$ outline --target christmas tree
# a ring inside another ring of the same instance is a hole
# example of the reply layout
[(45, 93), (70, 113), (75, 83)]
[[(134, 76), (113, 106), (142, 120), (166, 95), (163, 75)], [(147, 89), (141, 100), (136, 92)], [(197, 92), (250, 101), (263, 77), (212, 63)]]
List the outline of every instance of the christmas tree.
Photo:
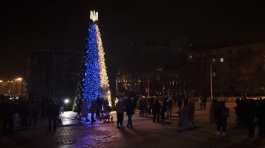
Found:
[(83, 98), (87, 100), (92, 100), (96, 99), (100, 97), (108, 100), (109, 101), (109, 105), (111, 105), (111, 95), (109, 87), (109, 83), (105, 62), (105, 54), (101, 37), (101, 34), (98, 26), (96, 22), (98, 19), (98, 13), (94, 11), (90, 11), (90, 18), (93, 22), (89, 27), (89, 34), (86, 46), (84, 71), (83, 86)]

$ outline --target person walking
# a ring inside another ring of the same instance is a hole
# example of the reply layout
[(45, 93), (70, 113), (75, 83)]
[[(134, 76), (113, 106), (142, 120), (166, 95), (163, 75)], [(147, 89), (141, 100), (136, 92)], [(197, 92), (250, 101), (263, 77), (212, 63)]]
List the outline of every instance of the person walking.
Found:
[(116, 108), (117, 120), (117, 128), (119, 128), (123, 127), (124, 113), (124, 109), (125, 111), (124, 107), (124, 103), (122, 99), (123, 98), (119, 98), (116, 104)]
[(210, 124), (214, 124), (216, 120), (214, 119), (216, 118), (215, 115), (215, 111), (217, 107), (218, 103), (216, 99), (214, 97), (212, 101), (211, 99), (211, 102), (209, 112), (209, 120)]
[(207, 108), (207, 98), (208, 97), (204, 96), (200, 98), (201, 100), (201, 109), (205, 111)]
[(154, 103), (152, 108), (153, 116), (153, 122), (159, 122), (160, 116), (160, 112), (161, 106), (159, 100), (160, 99), (156, 99)]
[(145, 116), (146, 108), (146, 102), (145, 98), (141, 97), (143, 98), (140, 98), (139, 105), (139, 111), (140, 109), (139, 115), (140, 117), (144, 117)]
[(173, 100), (172, 97), (169, 97), (167, 101), (167, 117), (170, 121), (172, 117), (173, 104)]
[(167, 111), (167, 98), (164, 98), (162, 105), (161, 112), (161, 119), (163, 123), (165, 120), (165, 114)]
[(48, 113), (47, 111), (49, 126), (49, 132), (55, 132), (57, 128), (57, 124), (59, 116), (59, 112), (60, 108), (59, 104), (55, 103), (55, 101), (54, 100), (50, 100), (48, 106), (48, 111), (47, 109)]
[(246, 123), (248, 127), (249, 135), (248, 133), (249, 138), (253, 138), (255, 135), (255, 131), (256, 125), (255, 121), (256, 115), (256, 102), (254, 100), (248, 99), (247, 100), (247, 105), (245, 106), (246, 108), (246, 110), (244, 114), (246, 122)]
[(96, 100), (92, 100), (94, 101), (91, 101), (90, 111), (91, 115), (91, 124), (93, 124), (96, 120), (95, 121), (95, 116), (97, 108), (97, 104)]
[(82, 103), (82, 107), (81, 111), (82, 117), (86, 118), (85, 119), (85, 122), (89, 122), (90, 121), (88, 117), (89, 109), (90, 111), (90, 106), (91, 106), (89, 101), (85, 99), (84, 99)]
[(14, 104), (13, 104), (9, 101), (7, 97), (3, 96), (0, 99), (2, 99), (1, 108), (2, 124), (2, 128), (0, 132), (4, 135), (12, 134), (14, 130), (14, 123), (13, 119), (14, 111)]
[(102, 114), (103, 110), (102, 112), (103, 102), (104, 98), (100, 97), (98, 97), (96, 101), (96, 118), (101, 121), (102, 119)]
[(80, 123), (82, 116), (81, 112), (82, 114), (82, 109), (83, 101), (80, 97), (78, 100), (77, 98), (76, 105), (76, 109), (77, 115), (76, 117)]
[(127, 128), (131, 128), (132, 129), (133, 128), (132, 117), (134, 113), (134, 99), (135, 98), (131, 97), (127, 100), (126, 109), (127, 117), (128, 119)]
[(218, 102), (218, 105), (216, 106), (215, 115), (216, 119), (215, 117), (217, 130), (217, 135), (220, 135), (225, 136), (226, 134), (227, 123), (227, 119), (229, 114), (229, 110), (228, 109), (225, 105), (225, 103), (223, 100), (222, 102)]
[(261, 137), (265, 137), (265, 126), (264, 128), (265, 122), (265, 104), (264, 99), (263, 101), (261, 97), (258, 103), (257, 112), (257, 116), (258, 122), (257, 122), (259, 129), (259, 136)]

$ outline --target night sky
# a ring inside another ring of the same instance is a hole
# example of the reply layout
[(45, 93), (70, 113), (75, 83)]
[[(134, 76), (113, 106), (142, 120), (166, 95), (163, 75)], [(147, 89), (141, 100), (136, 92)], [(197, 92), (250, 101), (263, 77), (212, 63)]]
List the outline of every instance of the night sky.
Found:
[[(133, 61), (137, 61), (137, 53), (134, 58), (131, 53), (140, 52), (142, 45), (149, 42), (161, 44), (166, 44), (175, 41), (186, 39), (194, 45), (220, 45), (227, 42), (250, 41), (259, 41), (264, 39), (265, 35), (264, 9), (263, 5), (258, 3), (253, 0), (236, 2), (228, 2), (213, 0), (181, 0), (168, 2), (165, 0), (155, 2), (142, 0), (128, 1), (117, 1), (113, 2), (100, 0), (95, 1), (85, 0), (29, 0), (25, 1), (19, 0), (12, 0), (1, 4), (1, 35), (0, 35), (2, 43), (0, 45), (1, 52), (0, 57), (0, 79), (12, 78), (16, 76), (24, 73), (27, 58), (31, 51), (36, 51), (42, 49), (70, 49), (82, 51), (84, 49), (89, 19), (89, 9), (98, 9), (100, 16), (99, 24), (102, 32), (104, 45), (107, 53), (107, 61), (112, 61), (111, 66), (117, 68), (128, 65), (132, 65)], [(160, 60), (167, 60), (162, 56)], [(144, 62), (139, 59), (138, 63)]]

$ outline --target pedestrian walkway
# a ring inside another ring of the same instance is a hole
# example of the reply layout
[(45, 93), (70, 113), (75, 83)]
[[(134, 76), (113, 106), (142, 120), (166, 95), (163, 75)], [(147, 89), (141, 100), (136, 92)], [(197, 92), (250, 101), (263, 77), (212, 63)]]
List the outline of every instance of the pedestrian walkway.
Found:
[(60, 117), (62, 122), (62, 126), (69, 126), (78, 125), (79, 123), (79, 122), (76, 117), (77, 117), (77, 113), (71, 111), (67, 111), (62, 113), (61, 113)]
[(180, 132), (177, 119), (173, 120), (170, 124), (161, 124), (153, 123), (150, 118), (139, 117), (136, 113), (134, 119), (134, 129), (123, 128), (118, 130), (115, 123), (104, 124), (100, 122), (93, 124), (88, 123), (76, 124), (77, 120), (75, 118), (75, 113), (71, 112), (65, 112), (62, 116), (63, 126), (58, 129), (56, 133), (48, 133), (47, 128), (41, 127), (34, 130), (24, 131), (19, 132), (12, 136), (1, 138), (1, 148), (11, 147), (14, 148), (85, 148), (158, 148), (170, 147), (187, 148), (195, 148), (199, 147), (210, 148), (238, 148), (236, 147), (244, 148), (253, 147), (262, 148), (265, 142), (263, 139), (249, 140), (247, 137), (247, 131), (230, 126), (226, 137), (220, 137), (216, 136), (214, 125), (208, 125), (208, 113), (201, 111), (197, 111), (195, 120), (196, 122), (197, 128), (190, 130)]

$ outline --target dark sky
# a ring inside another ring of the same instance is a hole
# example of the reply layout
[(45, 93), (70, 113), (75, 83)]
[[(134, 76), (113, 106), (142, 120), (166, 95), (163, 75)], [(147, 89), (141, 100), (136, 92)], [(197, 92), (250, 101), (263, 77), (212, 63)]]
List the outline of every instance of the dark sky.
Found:
[[(145, 42), (161, 42), (165, 43), (186, 38), (194, 44), (221, 44), (225, 42), (235, 42), (241, 40), (245, 41), (252, 40), (263, 40), (265, 35), (264, 10), (263, 5), (258, 3), (253, 0), (236, 2), (228, 2), (213, 0), (183, 0), (173, 1), (162, 0), (157, 2), (140, 0), (130, 1), (125, 0), (112, 2), (105, 0), (98, 0), (94, 1), (88, 0), (29, 0), (25, 1), (19, 0), (14, 0), (6, 2), (1, 2), (1, 28), (0, 61), (0, 79), (5, 78), (10, 78), (24, 73), (27, 58), (31, 51), (42, 49), (72, 49), (82, 51), (84, 47), (89, 19), (89, 10), (95, 8), (100, 12), (100, 20), (99, 24), (102, 32), (104, 44), (106, 49), (109, 54), (108, 59), (118, 59), (114, 63), (116, 68), (121, 63), (126, 63), (125, 58), (129, 54), (140, 48)], [(138, 60), (132, 58), (129, 60)]]

